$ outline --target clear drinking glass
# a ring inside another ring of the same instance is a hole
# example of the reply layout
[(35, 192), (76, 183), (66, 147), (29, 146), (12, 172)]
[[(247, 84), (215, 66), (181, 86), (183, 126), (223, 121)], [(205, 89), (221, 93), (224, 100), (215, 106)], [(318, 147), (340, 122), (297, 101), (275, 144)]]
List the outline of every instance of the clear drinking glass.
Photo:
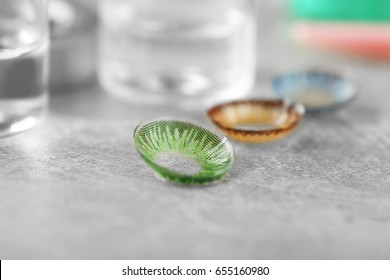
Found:
[(100, 38), (99, 79), (104, 88), (109, 92), (137, 103), (157, 104), (194, 105), (200, 103), (212, 103), (220, 100), (233, 99), (247, 94), (253, 86), (256, 62), (255, 53), (255, 0), (101, 0), (100, 17), (101, 21)]
[(0, 0), (0, 137), (23, 131), (33, 127), (40, 121), (46, 110), (48, 98), (47, 88), (48, 62), (48, 31), (47, 8), (47, 0)]

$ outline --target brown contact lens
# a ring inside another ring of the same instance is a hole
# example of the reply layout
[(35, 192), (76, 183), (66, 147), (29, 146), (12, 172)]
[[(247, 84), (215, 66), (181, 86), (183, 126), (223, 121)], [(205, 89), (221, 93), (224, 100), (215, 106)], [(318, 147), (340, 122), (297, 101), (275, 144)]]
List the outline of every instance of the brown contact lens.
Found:
[(208, 116), (219, 129), (227, 136), (238, 141), (250, 143), (261, 143), (273, 141), (281, 138), (287, 135), (297, 127), (305, 111), (303, 105), (296, 103), (292, 103), (281, 100), (247, 100), (245, 101), (236, 101), (219, 105), (208, 110)]

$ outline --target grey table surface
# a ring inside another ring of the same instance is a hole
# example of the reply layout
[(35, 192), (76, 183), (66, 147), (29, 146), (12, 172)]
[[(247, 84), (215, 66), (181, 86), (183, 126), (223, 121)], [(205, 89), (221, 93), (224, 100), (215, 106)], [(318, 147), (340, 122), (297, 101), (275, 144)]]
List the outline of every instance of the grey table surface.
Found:
[(253, 95), (269, 95), (269, 78), (273, 73), (314, 65), (339, 69), (353, 75), (360, 84), (360, 98), (337, 114), (314, 118), (306, 118), (294, 134), (280, 141), (262, 145), (247, 145), (235, 143), (236, 161), (228, 179), (220, 184), (207, 187), (180, 187), (159, 181), (136, 153), (132, 138), (132, 130), (142, 120), (166, 114), (205, 121), (203, 114), (168, 110), (161, 108), (150, 109), (126, 104), (107, 95), (98, 86), (53, 94), (48, 118), (43, 125), (26, 133), (0, 140), (0, 259), (278, 259), (367, 259), (390, 258), (390, 95), (388, 91), (390, 83), (390, 67), (386, 64), (308, 53), (285, 42), (283, 24), (270, 25), (267, 17), (279, 18), (268, 11), (261, 18), (259, 45), (259, 73), (258, 86)]

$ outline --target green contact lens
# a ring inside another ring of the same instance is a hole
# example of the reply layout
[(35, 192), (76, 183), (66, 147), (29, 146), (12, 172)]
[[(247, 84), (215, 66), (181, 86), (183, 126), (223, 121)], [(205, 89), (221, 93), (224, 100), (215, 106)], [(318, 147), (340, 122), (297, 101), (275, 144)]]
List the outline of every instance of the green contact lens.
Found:
[(190, 122), (166, 119), (159, 119), (141, 123), (135, 130), (134, 135), (134, 139), (137, 150), (149, 166), (163, 179), (177, 183), (190, 185), (210, 183), (224, 178), (233, 163), (234, 156), (232, 146), (228, 140), (224, 137), (220, 137), (204, 128)]

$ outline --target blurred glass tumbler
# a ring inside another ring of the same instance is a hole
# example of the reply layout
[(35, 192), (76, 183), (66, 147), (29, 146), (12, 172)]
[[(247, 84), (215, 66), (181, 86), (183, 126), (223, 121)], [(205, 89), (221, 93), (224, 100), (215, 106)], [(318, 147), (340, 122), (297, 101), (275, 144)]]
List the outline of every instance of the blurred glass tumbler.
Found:
[(0, 137), (9, 135), (23, 131), (32, 128), (42, 119), (47, 107), (48, 95), (47, 91), (48, 59), (48, 31), (47, 8), (47, 0), (0, 0)]
[(208, 104), (224, 100), (234, 99), (247, 95), (252, 88), (254, 81), (256, 62), (255, 51), (256, 37), (255, 0), (102, 0), (100, 7), (100, 45), (99, 78), (102, 85), (108, 92), (127, 99), (134, 103), (149, 104), (176, 105), (189, 107), (198, 104)]

